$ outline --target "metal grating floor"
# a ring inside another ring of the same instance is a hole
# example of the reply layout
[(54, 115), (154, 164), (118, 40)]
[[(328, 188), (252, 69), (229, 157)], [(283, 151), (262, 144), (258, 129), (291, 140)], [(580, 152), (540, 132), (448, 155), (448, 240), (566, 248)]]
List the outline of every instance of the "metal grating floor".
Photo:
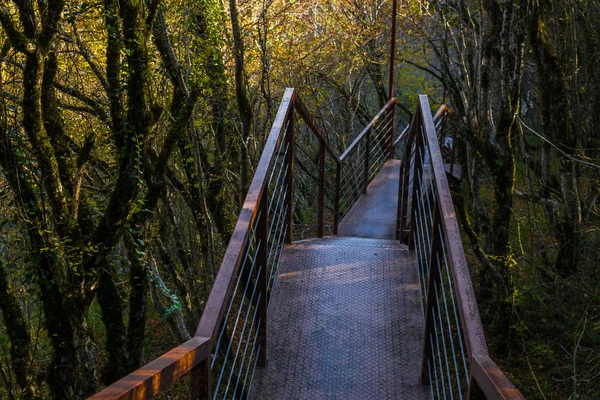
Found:
[(285, 247), (279, 277), (274, 289), (268, 316), (268, 329), (267, 366), (256, 370), (251, 397), (255, 399), (425, 399), (430, 396), (429, 387), (418, 383), (421, 355), (423, 326), (418, 283), (413, 254), (395, 241), (352, 237), (332, 237), (321, 239), (309, 239)]
[(340, 223), (338, 233), (341, 236), (352, 236), (389, 239), (395, 239), (395, 230), (396, 226), (399, 185), (399, 173), (401, 161), (397, 160), (388, 160), (380, 171), (369, 185), (367, 189), (367, 194), (362, 194), (357, 201)]

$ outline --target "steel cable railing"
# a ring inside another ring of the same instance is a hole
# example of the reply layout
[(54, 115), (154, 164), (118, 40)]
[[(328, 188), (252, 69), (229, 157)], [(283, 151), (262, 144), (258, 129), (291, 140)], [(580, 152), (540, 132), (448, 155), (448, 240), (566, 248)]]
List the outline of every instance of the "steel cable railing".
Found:
[(399, 239), (415, 251), (421, 294), (422, 311), (425, 324), (423, 356), (421, 375), (422, 382), (430, 385), (433, 399), (465, 399), (480, 398), (503, 399), (522, 399), (520, 392), (515, 388), (489, 356), (456, 220), (440, 146), (444, 141), (444, 117), (448, 111), (444, 105), (436, 115), (432, 116), (426, 96), (421, 95), (406, 138), (405, 153), (401, 168), (397, 234)]
[[(298, 200), (294, 194), (294, 187), (299, 182), (313, 180), (317, 183), (316, 199), (303, 195), (316, 210), (316, 236), (323, 236), (326, 225), (336, 233), (339, 216), (338, 212), (340, 171), (340, 162), (294, 90), (288, 88), (284, 95), (243, 206), (194, 337), (95, 395), (90, 399), (148, 399), (164, 391), (175, 381), (187, 374), (191, 379), (189, 391), (191, 399), (240, 399), (249, 397), (256, 367), (266, 363), (266, 328), (271, 291), (276, 281), (277, 272), (285, 243), (291, 242), (293, 234), (293, 209)], [(303, 175), (294, 170), (296, 165), (306, 164)], [(305, 172), (316, 168), (318, 172), (316, 177)], [(316, 191), (305, 191), (313, 196)], [(304, 123), (297, 127), (297, 120)]]
[(395, 126), (406, 122), (396, 114), (399, 107), (405, 114), (410, 115), (402, 105), (395, 99), (391, 99), (376, 115), (348, 147), (340, 157), (341, 170), (339, 195), (340, 201), (339, 206), (340, 220), (345, 216), (361, 195), (365, 193), (369, 184), (381, 169), (385, 162), (396, 154), (396, 150), (407, 131), (407, 127), (396, 137), (395, 133), (401, 131)]
[(290, 88), (285, 93), (270, 134), (267, 140), (252, 183), (194, 337), (190, 340), (93, 396), (92, 399), (119, 399), (150, 398), (163, 391), (174, 381), (191, 372), (191, 399), (210, 399), (247, 398), (250, 392), (256, 366), (265, 363), (266, 321), (270, 292), (274, 284), (284, 243), (291, 235), (289, 229), (291, 218), (291, 187), (293, 167), (294, 102), (296, 93)]
[[(264, 344), (264, 340), (259, 340), (259, 335), (263, 326), (264, 312), (259, 315), (261, 301), (266, 297), (269, 302), (269, 296), (279, 264), (279, 259), (283, 246), (283, 239), (286, 228), (285, 216), (288, 208), (285, 199), (287, 191), (286, 178), (290, 169), (289, 155), (291, 150), (291, 143), (281, 140), (277, 146), (274, 155), (265, 194), (268, 199), (266, 209), (260, 210), (252, 227), (244, 256), (233, 291), (213, 353), (211, 364), (211, 371), (216, 382), (213, 388), (213, 399), (246, 398), (250, 392), (252, 380), (256, 366), (259, 362), (260, 349)], [(265, 212), (268, 230), (265, 237), (257, 237), (257, 230)], [(283, 138), (287, 137), (290, 126), (289, 120), (282, 131)], [(261, 258), (263, 262), (258, 263), (261, 248), (265, 248), (266, 256)], [(266, 275), (266, 282), (259, 286), (263, 270)], [(219, 347), (224, 340), (227, 344), (226, 348)]]

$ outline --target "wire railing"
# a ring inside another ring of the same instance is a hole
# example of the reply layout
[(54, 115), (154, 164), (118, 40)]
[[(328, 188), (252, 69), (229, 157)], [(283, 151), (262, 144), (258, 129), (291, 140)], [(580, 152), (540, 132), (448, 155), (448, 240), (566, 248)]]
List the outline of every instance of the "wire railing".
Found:
[(294, 205), (295, 215), (293, 222), (293, 240), (300, 240), (311, 237), (337, 234), (336, 175), (339, 158), (326, 150), (318, 136), (314, 134), (307, 124), (299, 124), (295, 137)]
[[(190, 380), (190, 398), (195, 399), (243, 399), (249, 396), (256, 367), (266, 363), (267, 318), (271, 291), (275, 282), (284, 244), (292, 241), (294, 214), (294, 188), (303, 176), (294, 172), (296, 163), (307, 164), (306, 171), (318, 169), (314, 179), (317, 183), (316, 198), (308, 199), (316, 207), (316, 236), (323, 237), (326, 223), (325, 208), (327, 197), (331, 216), (329, 224), (335, 235), (339, 218), (338, 202), (340, 162), (294, 89), (286, 89), (250, 187), (198, 326), (193, 338), (94, 395), (89, 399), (149, 399), (164, 391), (175, 381), (188, 375)], [(303, 125), (297, 126), (297, 121), (302, 121)], [(326, 185), (326, 174), (330, 183)]]
[[(339, 158), (341, 163), (340, 191), (339, 195), (340, 199), (339, 207), (340, 221), (355, 203), (362, 193), (366, 193), (368, 185), (377, 174), (388, 159), (393, 158), (408, 128), (408, 123), (402, 116), (411, 114), (393, 97), (376, 115), (349, 146)], [(401, 131), (395, 127), (399, 124), (405, 124), (407, 127)], [(396, 116), (398, 105), (404, 114)], [(396, 137), (395, 132), (402, 132)]]
[[(445, 105), (432, 117), (426, 95), (421, 97), (409, 126), (400, 131), (403, 120), (395, 115), (397, 105), (408, 116), (409, 112), (395, 99), (389, 101), (339, 158), (333, 150), (294, 89), (286, 89), (243, 206), (194, 337), (95, 395), (90, 399), (149, 399), (165, 390), (175, 381), (188, 376), (191, 399), (243, 399), (249, 397), (256, 368), (266, 363), (267, 322), (271, 291), (275, 283), (284, 244), (305, 236), (323, 237), (326, 232), (336, 234), (339, 223), (386, 161), (403, 148), (398, 207), (397, 236), (415, 251), (420, 282), (422, 308), (425, 324), (422, 375), (423, 383), (431, 385), (433, 397), (448, 399), (477, 398), (523, 398), (488, 355), (445, 173), (439, 142), (444, 140)], [(297, 215), (307, 211), (311, 216)]]
[(489, 356), (461, 239), (448, 184), (439, 142), (446, 136), (442, 132), (447, 111), (444, 105), (433, 117), (426, 97), (421, 95), (406, 138), (405, 155), (402, 161), (399, 200), (398, 238), (415, 251), (421, 292), (421, 301), (425, 327), (421, 377), (422, 383), (430, 385), (434, 399), (466, 399), (479, 398), (502, 399), (522, 399), (523, 397)]

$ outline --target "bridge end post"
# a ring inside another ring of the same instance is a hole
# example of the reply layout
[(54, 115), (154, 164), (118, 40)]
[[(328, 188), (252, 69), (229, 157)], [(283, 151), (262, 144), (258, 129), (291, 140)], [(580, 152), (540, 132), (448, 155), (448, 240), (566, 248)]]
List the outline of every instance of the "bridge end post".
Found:
[(191, 387), (190, 400), (207, 400), (212, 399), (212, 384), (211, 361), (210, 353), (207, 358), (191, 369), (190, 375), (191, 381)]
[(412, 116), (407, 136), (403, 155), (400, 168), (400, 176), (401, 181), (399, 185), (398, 205), (397, 238), (401, 243), (408, 244), (409, 231), (408, 233), (410, 212), (409, 205), (409, 192), (411, 188), (410, 174), (411, 172), (411, 151), (416, 133), (417, 115), (416, 111)]
[[(418, 171), (422, 170), (422, 159), (424, 156), (421, 152), (424, 146), (422, 134), (420, 136), (418, 127), (422, 125), (422, 121), (423, 115), (420, 103), (419, 101), (416, 109), (415, 116), (413, 119), (415, 138), (415, 146), (414, 161), (412, 171), (413, 174), (412, 179), (412, 197), (411, 206), (409, 209), (411, 214), (410, 217), (410, 226), (408, 230), (406, 243), (410, 249), (414, 249), (414, 233), (415, 219), (413, 214), (417, 208), (417, 193), (420, 193), (421, 185), (418, 174)], [(406, 215), (407, 219), (409, 216)]]

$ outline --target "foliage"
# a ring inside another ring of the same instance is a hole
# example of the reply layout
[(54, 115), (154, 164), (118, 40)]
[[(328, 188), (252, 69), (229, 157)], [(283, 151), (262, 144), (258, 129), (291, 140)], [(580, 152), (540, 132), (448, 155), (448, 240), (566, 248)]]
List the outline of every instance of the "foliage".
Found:
[[(198, 322), (284, 87), (296, 87), (335, 148), (342, 151), (386, 100), (390, 1), (185, 0), (33, 1), (13, 1), (0, 3), (0, 335), (0, 398), (83, 398), (188, 337)], [(598, 253), (598, 117), (598, 7), (595, 2), (457, 1), (400, 2), (395, 96), (411, 109), (418, 91), (428, 93), (435, 104), (447, 100), (454, 110), (454, 126), (460, 131), (459, 154), (465, 177), (455, 199), (471, 251), (470, 260), (493, 353), (527, 396), (550, 398), (598, 395), (599, 298)], [(295, 211), (296, 219), (311, 218), (311, 202), (298, 192), (305, 209)]]

